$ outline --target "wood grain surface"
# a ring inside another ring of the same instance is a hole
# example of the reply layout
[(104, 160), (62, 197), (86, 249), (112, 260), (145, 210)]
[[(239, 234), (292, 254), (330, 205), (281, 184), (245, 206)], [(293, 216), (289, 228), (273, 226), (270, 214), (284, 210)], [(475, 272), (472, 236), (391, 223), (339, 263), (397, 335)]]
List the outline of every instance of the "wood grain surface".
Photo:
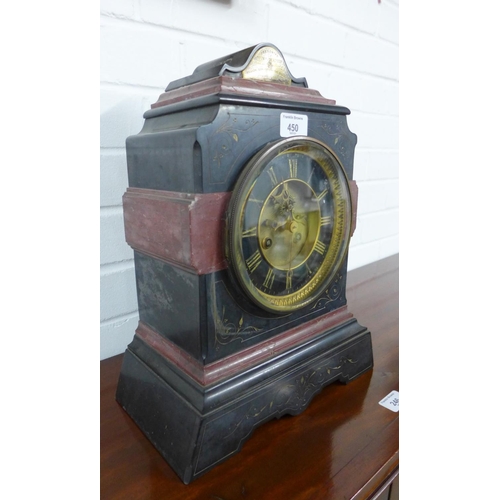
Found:
[(399, 465), (399, 415), (377, 404), (390, 392), (399, 389), (398, 294), (398, 259), (396, 255), (348, 273), (348, 306), (351, 313), (372, 332), (374, 369), (346, 385), (335, 383), (323, 389), (302, 414), (271, 421), (256, 429), (239, 453), (188, 485), (184, 485), (134, 423), (115, 401), (116, 387), (123, 355), (101, 361), (101, 499), (262, 500), (320, 500), (369, 499), (395, 475)]

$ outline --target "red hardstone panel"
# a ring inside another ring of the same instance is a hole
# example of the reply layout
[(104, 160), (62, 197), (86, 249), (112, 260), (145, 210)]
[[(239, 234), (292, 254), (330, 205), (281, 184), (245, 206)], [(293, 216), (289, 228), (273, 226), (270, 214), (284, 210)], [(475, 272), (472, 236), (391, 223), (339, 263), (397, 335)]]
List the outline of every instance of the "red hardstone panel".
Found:
[(123, 197), (125, 232), (126, 241), (133, 249), (199, 274), (207, 274), (225, 268), (227, 264), (224, 257), (223, 237), (225, 224), (225, 212), (231, 193), (194, 194), (135, 188), (128, 188)]

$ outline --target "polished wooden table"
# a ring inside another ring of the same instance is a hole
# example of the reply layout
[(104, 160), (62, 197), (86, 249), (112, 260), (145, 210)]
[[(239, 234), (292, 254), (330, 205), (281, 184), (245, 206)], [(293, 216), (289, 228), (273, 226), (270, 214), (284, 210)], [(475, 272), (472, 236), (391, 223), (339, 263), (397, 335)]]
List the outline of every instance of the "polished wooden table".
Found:
[(333, 383), (316, 396), (306, 410), (298, 416), (288, 416), (266, 423), (257, 429), (238, 453), (186, 487), (114, 399), (123, 355), (101, 361), (101, 499), (163, 499), (250, 500), (254, 499), (291, 500), (318, 500), (371, 499), (377, 497), (399, 472), (399, 414), (385, 408), (378, 403), (393, 390), (399, 390), (398, 295), (398, 255), (348, 272), (348, 308), (360, 322), (372, 332), (374, 369), (346, 385)]

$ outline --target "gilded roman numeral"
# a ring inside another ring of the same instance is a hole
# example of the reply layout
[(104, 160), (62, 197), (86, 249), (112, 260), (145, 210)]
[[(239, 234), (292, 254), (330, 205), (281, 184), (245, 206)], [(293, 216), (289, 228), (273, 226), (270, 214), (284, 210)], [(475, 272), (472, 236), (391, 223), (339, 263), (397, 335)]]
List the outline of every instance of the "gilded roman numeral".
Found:
[(267, 172), (270, 177), (271, 181), (275, 187), (278, 183), (278, 180), (272, 166), (267, 170)]
[(253, 227), (251, 228), (246, 230), (242, 232), (242, 237), (244, 238), (257, 236), (257, 227)]
[(333, 221), (333, 218), (330, 216), (324, 216), (326, 217), (321, 217), (320, 222), (320, 226), (330, 225)]
[(259, 266), (262, 261), (262, 257), (259, 251), (260, 250), (257, 250), (246, 261), (246, 265), (250, 273), (251, 273)]
[(305, 264), (307, 271), (309, 275), (312, 274), (312, 271), (307, 262)]
[(293, 270), (289, 270), (286, 274), (286, 289), (290, 289), (292, 288), (292, 284)]
[(269, 289), (271, 289), (272, 288), (275, 276), (274, 272), (272, 268), (269, 268), (265, 279), (263, 283), (263, 286)]
[(309, 176), (307, 180), (307, 184), (311, 185), (312, 176), (313, 178), (314, 171), (315, 170), (311, 169)]
[(319, 240), (317, 240), (313, 249), (313, 250), (317, 252), (321, 255), (323, 255), (326, 249), (326, 245), (322, 242)]
[(255, 198), (248, 198), (249, 203), (250, 202), (253, 202), (257, 204), (262, 206), (263, 204), (263, 200), (262, 200)]
[(293, 158), (289, 158), (288, 163), (289, 161), (290, 178), (295, 178), (297, 177), (298, 161), (298, 160)]
[(317, 196), (317, 200), (319, 201), (323, 198), (324, 198), (328, 191), (328, 189), (326, 188), (318, 195)]

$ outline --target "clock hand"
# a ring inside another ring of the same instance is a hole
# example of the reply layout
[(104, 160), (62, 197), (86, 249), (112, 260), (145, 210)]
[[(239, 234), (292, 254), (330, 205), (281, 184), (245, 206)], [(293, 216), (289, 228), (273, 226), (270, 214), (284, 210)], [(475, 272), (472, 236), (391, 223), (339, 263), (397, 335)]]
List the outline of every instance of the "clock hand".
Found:
[[(291, 275), (292, 271), (291, 269), (292, 265), (292, 255), (293, 243), (295, 228), (293, 228), (291, 224), (290, 224), (288, 228), (290, 232), (289, 241), (290, 241), (289, 246), (288, 267), (286, 282), (286, 289), (291, 288), (292, 282), (291, 283), (292, 277)], [(292, 221), (293, 219), (293, 214), (292, 216)]]

